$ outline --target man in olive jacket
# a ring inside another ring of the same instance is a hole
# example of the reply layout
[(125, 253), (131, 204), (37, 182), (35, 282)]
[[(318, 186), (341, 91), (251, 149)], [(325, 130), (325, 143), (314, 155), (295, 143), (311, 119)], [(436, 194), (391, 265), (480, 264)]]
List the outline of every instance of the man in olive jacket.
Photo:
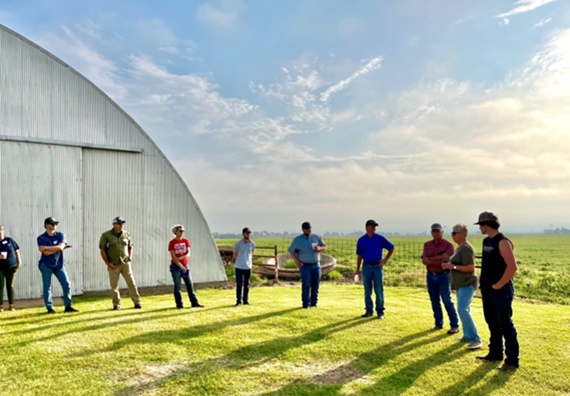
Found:
[(121, 273), (128, 286), (129, 290), (129, 294), (134, 304), (134, 308), (138, 309), (142, 308), (139, 294), (131, 269), (131, 260), (133, 249), (130, 233), (123, 230), (124, 223), (126, 222), (122, 217), (118, 216), (113, 219), (113, 229), (102, 234), (100, 241), (101, 256), (108, 268), (110, 283), (112, 291), (113, 305), (113, 310), (118, 310), (120, 306), (119, 277), (120, 278)]

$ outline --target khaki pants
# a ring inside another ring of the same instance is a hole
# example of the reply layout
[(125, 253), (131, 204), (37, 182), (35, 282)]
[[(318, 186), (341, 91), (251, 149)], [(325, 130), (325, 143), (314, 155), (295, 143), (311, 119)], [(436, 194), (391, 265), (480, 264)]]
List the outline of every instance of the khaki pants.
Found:
[(140, 297), (132, 272), (130, 263), (117, 265), (115, 271), (108, 268), (110, 283), (112, 291), (113, 305), (115, 306), (120, 304), (119, 278), (120, 278), (121, 273), (128, 286), (130, 296), (134, 304), (140, 304)]

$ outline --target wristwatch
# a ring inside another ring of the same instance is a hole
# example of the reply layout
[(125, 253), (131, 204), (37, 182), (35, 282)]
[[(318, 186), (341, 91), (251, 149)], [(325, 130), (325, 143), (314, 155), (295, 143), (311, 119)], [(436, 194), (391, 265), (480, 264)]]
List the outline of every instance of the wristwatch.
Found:
[(455, 264), (453, 267), (454, 270), (457, 270), (457, 266)]

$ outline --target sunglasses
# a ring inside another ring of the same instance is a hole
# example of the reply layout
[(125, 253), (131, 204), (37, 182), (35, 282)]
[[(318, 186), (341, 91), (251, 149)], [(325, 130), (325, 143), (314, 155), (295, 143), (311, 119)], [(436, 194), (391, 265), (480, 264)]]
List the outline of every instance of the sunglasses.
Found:
[(453, 236), (458, 234), (462, 234), (459, 232), (451, 232), (452, 237)]
[(183, 233), (186, 231), (184, 230), (178, 230), (178, 232)]

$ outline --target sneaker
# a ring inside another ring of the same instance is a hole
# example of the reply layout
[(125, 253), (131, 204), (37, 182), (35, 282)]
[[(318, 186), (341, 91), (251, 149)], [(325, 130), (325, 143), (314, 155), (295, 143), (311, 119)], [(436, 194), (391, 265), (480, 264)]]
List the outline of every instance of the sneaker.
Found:
[(377, 319), (383, 320), (384, 319), (384, 315), (383, 314), (379, 314), (377, 317), (379, 318)]
[(453, 328), (453, 327), (446, 333), (450, 335), (459, 333), (459, 328)]
[(195, 308), (202, 308), (205, 306), (203, 305), (202, 305), (198, 303), (198, 304), (193, 305), (190, 307)]
[(463, 337), (461, 338), (456, 338), (455, 341), (456, 341), (464, 343), (471, 342), (471, 340), (467, 338)]
[(309, 309), (308, 305), (307, 307), (303, 307), (303, 309)]
[(0, 306), (0, 312), (3, 312), (4, 311), (4, 307), (2, 306)]
[(501, 366), (497, 368), (498, 370), (503, 371), (512, 371), (518, 369), (518, 367), (511, 365), (505, 363)]
[(368, 318), (373, 316), (373, 314), (371, 313), (368, 313), (368, 312), (360, 316), (363, 318)]
[(118, 305), (114, 305), (113, 308), (113, 310), (119, 310), (121, 306), (120, 305), (119, 303)]
[(182, 309), (185, 307), (181, 306), (176, 306), (177, 309)]
[(234, 307), (239, 307), (243, 304), (239, 302), (237, 303), (236, 303)]
[(134, 309), (142, 309), (142, 305), (139, 303), (140, 304), (135, 304), (134, 307)]
[(54, 314), (57, 312), (53, 309), (48, 309), (47, 312), (49, 314)]
[(243, 305), (250, 305), (250, 303), (248, 302), (244, 302)]
[(9, 309), (9, 311), (14, 312), (16, 310), (14, 305), (12, 304), (10, 304)]
[(472, 350), (478, 349), (482, 347), (483, 345), (482, 341), (471, 341), (467, 347), (467, 349)]
[(310, 308), (319, 308), (319, 305), (311, 305)]
[(78, 310), (72, 307), (72, 305), (70, 305), (65, 308), (64, 313), (68, 313), (79, 312)]
[(430, 330), (442, 330), (443, 328), (443, 326), (435, 326)]

